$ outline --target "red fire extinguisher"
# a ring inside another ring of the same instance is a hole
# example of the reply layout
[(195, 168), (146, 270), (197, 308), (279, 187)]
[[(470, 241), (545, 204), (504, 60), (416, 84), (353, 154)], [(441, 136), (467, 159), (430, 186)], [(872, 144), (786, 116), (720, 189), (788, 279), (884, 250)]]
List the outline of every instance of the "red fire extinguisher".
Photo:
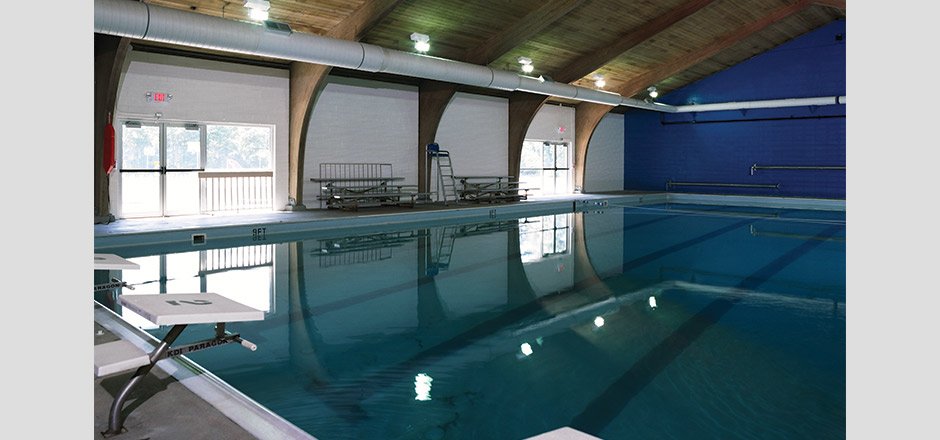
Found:
[(115, 146), (115, 131), (111, 119), (111, 115), (109, 112), (104, 134), (103, 165), (104, 174), (109, 174), (116, 167)]

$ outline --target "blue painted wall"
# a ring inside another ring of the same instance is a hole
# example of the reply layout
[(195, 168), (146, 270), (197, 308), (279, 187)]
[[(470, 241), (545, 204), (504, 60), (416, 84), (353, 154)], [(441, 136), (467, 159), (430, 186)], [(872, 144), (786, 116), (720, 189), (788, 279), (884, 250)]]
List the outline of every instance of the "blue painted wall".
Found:
[[(625, 116), (625, 144), (624, 189), (665, 191), (668, 181), (761, 184), (780, 184), (779, 189), (727, 188), (717, 187), (673, 187), (669, 191), (723, 194), (738, 194), (845, 199), (845, 171), (759, 170), (751, 176), (751, 165), (845, 165), (845, 105), (673, 114), (666, 114), (641, 110), (629, 110)], [(845, 20), (837, 20), (762, 54), (663, 96), (659, 101), (675, 105), (720, 102), (845, 95)]]

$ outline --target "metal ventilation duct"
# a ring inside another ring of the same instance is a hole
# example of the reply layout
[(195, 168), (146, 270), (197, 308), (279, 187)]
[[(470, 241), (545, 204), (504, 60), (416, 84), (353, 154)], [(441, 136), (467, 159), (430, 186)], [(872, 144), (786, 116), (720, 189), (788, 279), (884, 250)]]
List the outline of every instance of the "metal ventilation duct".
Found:
[(507, 91), (521, 91), (613, 106), (621, 105), (662, 112), (693, 112), (804, 105), (824, 105), (845, 104), (845, 96), (677, 106), (649, 102), (623, 97), (614, 93), (540, 79), (479, 65), (389, 49), (374, 45), (295, 32), (290, 33), (278, 32), (256, 24), (226, 19), (129, 0), (95, 0), (95, 32), (130, 38), (326, 65), (370, 72), (379, 72)]

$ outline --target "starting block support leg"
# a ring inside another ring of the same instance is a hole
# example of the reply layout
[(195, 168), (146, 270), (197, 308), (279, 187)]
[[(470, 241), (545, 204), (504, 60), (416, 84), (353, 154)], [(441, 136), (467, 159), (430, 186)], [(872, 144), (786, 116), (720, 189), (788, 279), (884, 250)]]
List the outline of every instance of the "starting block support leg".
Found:
[(106, 437), (113, 436), (121, 433), (123, 429), (123, 420), (121, 416), (121, 411), (124, 404), (133, 388), (149, 373), (158, 360), (162, 359), (169, 346), (173, 343), (186, 327), (186, 324), (178, 324), (173, 326), (157, 347), (150, 355), (150, 364), (139, 367), (131, 378), (124, 386), (117, 395), (111, 406), (109, 416), (109, 429), (101, 434)]

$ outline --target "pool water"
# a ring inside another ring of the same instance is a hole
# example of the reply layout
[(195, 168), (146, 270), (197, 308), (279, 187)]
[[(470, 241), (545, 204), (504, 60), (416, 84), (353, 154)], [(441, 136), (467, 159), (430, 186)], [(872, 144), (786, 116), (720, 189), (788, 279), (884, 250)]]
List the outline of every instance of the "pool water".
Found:
[[(120, 275), (137, 287), (121, 294), (214, 291), (266, 311), (265, 321), (230, 324), (229, 329), (258, 344), (256, 353), (232, 345), (192, 354), (188, 357), (261, 404), (320, 439), (521, 439), (568, 425), (604, 439), (845, 438), (845, 212), (669, 204), (463, 223), (440, 223), (417, 229), (332, 237), (323, 233), (290, 241), (248, 242), (228, 248), (161, 249), (153, 246), (121, 251), (142, 269)], [(161, 338), (167, 331), (113, 305), (127, 319)], [(208, 329), (184, 332), (180, 342), (210, 336)]]

